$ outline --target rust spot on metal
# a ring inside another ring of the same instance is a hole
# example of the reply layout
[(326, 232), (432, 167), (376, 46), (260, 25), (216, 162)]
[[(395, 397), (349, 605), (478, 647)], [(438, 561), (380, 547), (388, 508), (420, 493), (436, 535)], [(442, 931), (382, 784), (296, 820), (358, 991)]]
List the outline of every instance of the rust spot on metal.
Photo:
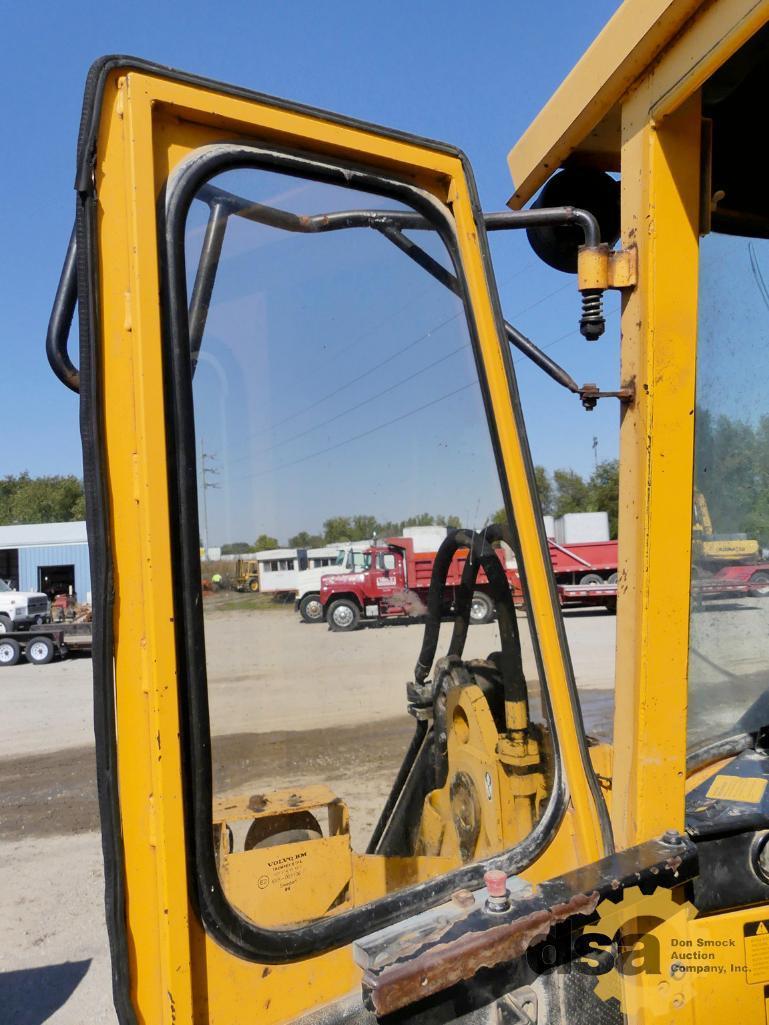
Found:
[(471, 891), (465, 889), (461, 889), (454, 892), (451, 897), (452, 902), (461, 908), (467, 908), (475, 905), (475, 899)]
[(248, 808), (252, 811), (259, 812), (264, 810), (267, 806), (268, 802), (266, 798), (263, 794), (256, 794), (251, 796), (248, 803)]
[(675, 874), (678, 870), (682, 864), (682, 860), (681, 856), (675, 856), (666, 860), (664, 867)]
[(588, 916), (593, 913), (600, 899), (598, 891), (587, 894), (578, 894), (566, 902), (542, 909), (493, 927), (468, 933), (444, 944), (438, 944), (410, 960), (396, 963), (376, 974), (367, 971), (363, 979), (364, 988), (369, 991), (372, 1005), (377, 1015), (386, 1015), (464, 980), (471, 979), (481, 968), (491, 968), (521, 956), (535, 943), (543, 940), (554, 925), (576, 914)]

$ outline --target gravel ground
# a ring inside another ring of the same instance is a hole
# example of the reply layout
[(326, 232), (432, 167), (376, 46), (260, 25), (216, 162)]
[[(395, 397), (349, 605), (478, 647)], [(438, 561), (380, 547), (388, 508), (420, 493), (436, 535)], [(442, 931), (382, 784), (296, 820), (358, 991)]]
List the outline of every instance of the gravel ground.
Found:
[[(103, 889), (91, 736), (90, 661), (82, 657), (43, 667), (22, 665), (2, 670), (4, 713), (0, 726), (0, 1018), (16, 1025), (97, 1025), (114, 1023), (103, 913)], [(289, 610), (251, 612), (219, 611), (211, 605), (206, 626), (216, 779), (220, 792), (260, 788), (268, 781), (326, 781), (350, 803), (354, 840), (361, 842), (371, 830), (414, 723), (404, 712), (404, 682), (410, 674), (422, 640), (417, 625), (367, 629), (346, 636), (304, 624)], [(577, 612), (567, 615), (567, 630), (589, 731), (605, 735), (611, 720), (615, 618), (600, 612)], [(499, 645), (496, 624), (472, 629), (465, 655), (482, 657)], [(281, 702), (264, 683), (280, 683)], [(528, 675), (533, 673), (531, 655), (524, 635)], [(448, 638), (446, 625), (440, 644), (445, 648)]]

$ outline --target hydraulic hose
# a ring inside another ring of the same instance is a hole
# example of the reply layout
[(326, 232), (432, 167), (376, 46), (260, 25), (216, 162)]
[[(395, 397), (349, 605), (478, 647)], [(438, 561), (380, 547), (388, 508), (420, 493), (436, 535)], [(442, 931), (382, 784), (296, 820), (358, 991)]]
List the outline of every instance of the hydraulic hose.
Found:
[(508, 733), (520, 735), (529, 728), (528, 690), (524, 673), (520, 635), (515, 608), (506, 572), (490, 545), (495, 542), (505, 542), (515, 553), (516, 549), (513, 537), (508, 527), (495, 523), (486, 530), (485, 543), (492, 553), (492, 560), (483, 561), (495, 597), (501, 644), (501, 661), (500, 668), (503, 678), (505, 701), (505, 716)]
[(446, 580), (452, 559), (459, 548), (468, 548), (472, 558), (474, 532), (465, 528), (450, 530), (438, 550), (432, 571), (427, 603), (427, 612), (422, 647), (414, 670), (415, 682), (420, 685), (425, 681), (432, 667), (439, 637)]
[(472, 599), (478, 572), (482, 565), (489, 583), (489, 591), (496, 604), (501, 644), (500, 671), (503, 682), (507, 732), (520, 733), (529, 727), (528, 691), (523, 670), (520, 637), (514, 605), (506, 573), (491, 545), (497, 541), (504, 541), (513, 548), (513, 539), (509, 529), (501, 525), (492, 525), (481, 534), (465, 529), (451, 531), (439, 548), (433, 568), (428, 596), (426, 620), (422, 646), (415, 669), (415, 681), (422, 684), (432, 668), (438, 642), (446, 581), (451, 562), (458, 549), (469, 548), (457, 595), (455, 620), (449, 654), (461, 657), (467, 637)]
[(475, 536), (473, 554), (465, 563), (456, 603), (456, 614), (449, 654), (462, 656), (469, 626), (472, 599), (479, 570), (483, 567), (489, 583), (489, 592), (495, 603), (501, 643), (500, 671), (503, 679), (506, 721), (508, 730), (526, 730), (529, 722), (528, 691), (523, 670), (521, 646), (517, 618), (507, 575), (491, 543), (504, 541), (513, 548), (513, 538), (508, 528), (495, 524)]

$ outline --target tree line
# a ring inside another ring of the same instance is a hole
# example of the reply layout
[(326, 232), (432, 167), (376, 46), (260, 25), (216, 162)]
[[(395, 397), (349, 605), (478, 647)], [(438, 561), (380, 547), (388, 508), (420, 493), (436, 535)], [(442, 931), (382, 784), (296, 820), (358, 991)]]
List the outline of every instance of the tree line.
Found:
[[(724, 417), (714, 420), (705, 410), (697, 416), (697, 478), (709, 504), (714, 524), (719, 532), (747, 532), (769, 545), (769, 417), (763, 418), (756, 427)], [(82, 480), (74, 475), (51, 475), (35, 477), (25, 472), (0, 478), (0, 525), (75, 521), (85, 519), (85, 504)], [(543, 513), (558, 516), (571, 512), (607, 510), (612, 538), (616, 536), (618, 508), (618, 461), (602, 461), (587, 479), (571, 469), (556, 469), (551, 475), (541, 466), (535, 466), (535, 477)], [(463, 525), (458, 516), (424, 513), (396, 521), (379, 521), (375, 516), (363, 514), (330, 517), (323, 523), (321, 532), (301, 531), (286, 539), (287, 548), (311, 548), (343, 542), (398, 535), (407, 527), (436, 525), (455, 528)], [(222, 545), (222, 554), (243, 554), (282, 546), (278, 538), (262, 532), (253, 542), (242, 541)], [(491, 516), (496, 523), (505, 518), (503, 509)]]
[(617, 536), (619, 497), (619, 460), (607, 460), (597, 464), (591, 475), (586, 479), (572, 469), (556, 469), (551, 475), (541, 466), (535, 466), (535, 476), (543, 514), (559, 517), (569, 513), (604, 511), (608, 513), (610, 536), (614, 540)]
[(725, 416), (714, 416), (709, 410), (697, 409), (694, 482), (707, 501), (714, 532), (718, 534), (743, 533), (759, 542), (763, 548), (769, 547), (769, 416), (762, 416), (755, 425)]
[[(610, 536), (616, 539), (618, 514), (618, 461), (611, 460), (599, 463), (587, 479), (571, 469), (557, 469), (551, 475), (541, 466), (535, 466), (535, 477), (543, 513), (557, 517), (574, 512), (607, 511), (609, 519)], [(459, 517), (452, 515), (437, 515), (423, 513), (398, 521), (378, 521), (375, 516), (362, 514), (332, 517), (323, 522), (321, 533), (302, 531), (286, 539), (285, 548), (315, 548), (342, 542), (357, 541), (374, 537), (399, 536), (406, 527), (435, 525), (457, 528), (463, 525)], [(243, 554), (283, 547), (278, 538), (262, 533), (252, 542), (238, 542), (222, 545), (222, 554)], [(504, 522), (505, 510), (499, 510), (490, 517), (493, 522)]]
[(54, 522), (69, 522), (85, 519), (85, 503), (82, 480), (73, 475), (55, 475), (32, 477), (26, 472), (16, 475), (10, 475), (0, 478), (0, 525), (31, 524)]
[[(462, 526), (459, 517), (422, 513), (399, 521), (379, 521), (375, 516), (362, 514), (332, 517), (323, 522), (322, 533), (300, 532), (288, 538), (285, 547), (292, 548), (316, 548), (338, 543), (364, 540), (374, 537), (399, 536), (406, 527), (435, 525), (456, 528)], [(253, 543), (239, 542), (222, 545), (222, 554), (243, 554), (283, 547), (277, 538), (263, 533), (258, 536)]]

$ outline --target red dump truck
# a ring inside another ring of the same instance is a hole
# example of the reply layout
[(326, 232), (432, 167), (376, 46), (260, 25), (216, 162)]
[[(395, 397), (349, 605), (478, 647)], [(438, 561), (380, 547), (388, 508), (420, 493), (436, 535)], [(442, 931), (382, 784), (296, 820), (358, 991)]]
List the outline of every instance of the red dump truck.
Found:
[[(355, 630), (362, 621), (381, 621), (388, 618), (415, 618), (424, 614), (436, 552), (416, 552), (411, 538), (389, 538), (364, 550), (360, 569), (355, 572), (322, 577), (320, 597), (324, 618), (334, 632)], [(585, 542), (565, 547), (551, 540), (549, 544), (559, 597), (563, 605), (597, 605), (613, 608), (616, 603), (617, 542)], [(495, 615), (486, 574), (480, 569), (471, 607), (471, 623), (488, 623)], [(459, 550), (452, 560), (446, 580), (446, 615), (451, 613), (468, 550)], [(522, 602), (522, 588), (512, 553), (503, 545), (495, 551), (506, 572), (515, 601)]]

